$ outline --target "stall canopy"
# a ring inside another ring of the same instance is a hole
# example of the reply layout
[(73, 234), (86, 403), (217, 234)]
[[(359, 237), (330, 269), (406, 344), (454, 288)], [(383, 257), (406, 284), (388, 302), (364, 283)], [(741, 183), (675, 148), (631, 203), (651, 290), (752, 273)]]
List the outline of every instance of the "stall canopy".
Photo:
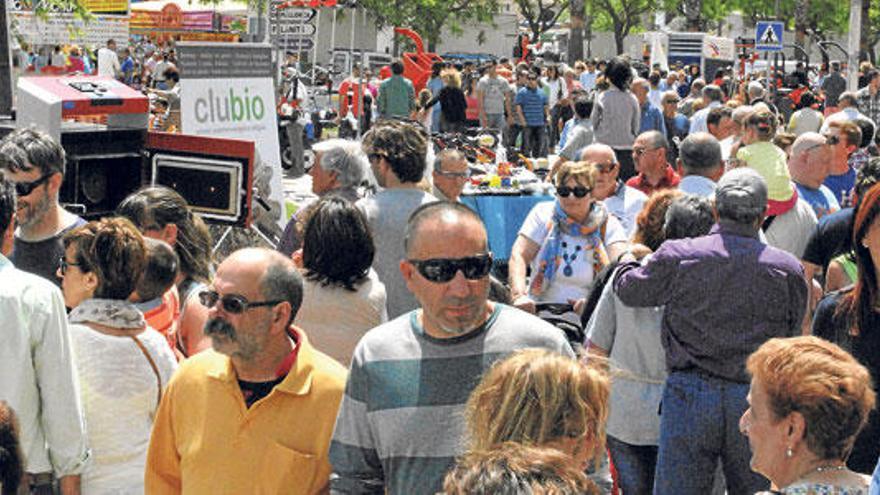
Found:
[[(131, 31), (173, 30), (196, 31), (228, 31), (230, 23), (238, 19), (244, 20), (247, 16), (247, 7), (245, 3), (228, 0), (207, 4), (192, 2), (169, 0), (155, 0), (151, 1), (131, 3)], [(220, 26), (215, 19), (219, 20)]]

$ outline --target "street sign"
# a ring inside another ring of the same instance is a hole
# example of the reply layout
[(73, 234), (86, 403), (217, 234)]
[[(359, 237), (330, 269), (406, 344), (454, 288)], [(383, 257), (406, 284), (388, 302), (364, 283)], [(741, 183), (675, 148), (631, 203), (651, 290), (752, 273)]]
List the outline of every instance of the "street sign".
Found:
[(783, 48), (783, 41), (784, 23), (780, 21), (761, 21), (756, 23), (755, 48), (758, 51), (781, 51)]
[(275, 23), (273, 23), (271, 27), (271, 34), (281, 36), (306, 37), (313, 36), (316, 32), (316, 26), (312, 24)]
[(279, 49), (294, 51), (311, 51), (314, 47), (314, 42), (313, 38), (289, 37), (285, 36), (281, 36), (276, 39), (276, 44)]

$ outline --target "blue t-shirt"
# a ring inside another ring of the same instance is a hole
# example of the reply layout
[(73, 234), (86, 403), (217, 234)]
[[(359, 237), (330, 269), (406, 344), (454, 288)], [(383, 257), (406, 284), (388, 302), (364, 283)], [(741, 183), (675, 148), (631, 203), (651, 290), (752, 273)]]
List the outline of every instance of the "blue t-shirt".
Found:
[(665, 121), (661, 112), (654, 106), (648, 103), (646, 105), (641, 107), (641, 111), (640, 134), (648, 131), (655, 130), (666, 136), (666, 130)]
[(519, 90), (516, 95), (515, 104), (521, 107), (527, 126), (532, 127), (541, 126), (545, 125), (545, 114), (544, 109), (547, 105), (547, 97), (543, 91), (539, 88), (533, 89), (527, 87)]
[(853, 192), (856, 176), (856, 172), (851, 166), (846, 173), (839, 175), (828, 175), (823, 184), (829, 188), (838, 201), (841, 208), (853, 206)]
[(840, 209), (840, 205), (838, 200), (829, 188), (823, 184), (817, 189), (813, 189), (803, 185), (795, 183), (800, 197), (810, 204), (819, 219)]

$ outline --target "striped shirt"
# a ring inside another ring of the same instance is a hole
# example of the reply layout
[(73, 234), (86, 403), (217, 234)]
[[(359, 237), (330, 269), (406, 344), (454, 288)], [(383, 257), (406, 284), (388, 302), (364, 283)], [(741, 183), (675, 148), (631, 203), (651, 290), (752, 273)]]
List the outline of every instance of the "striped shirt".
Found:
[(356, 347), (330, 450), (330, 459), (335, 471), (330, 481), (332, 493), (369, 493), (432, 494), (440, 490), (445, 473), (454, 465), (455, 457), (465, 452), (463, 405), (492, 363), (518, 349), (535, 347), (548, 349), (573, 357), (573, 352), (561, 331), (532, 315), (502, 304), (495, 304), (495, 309), (484, 325), (468, 334), (448, 339), (437, 339), (425, 334), (418, 320), (418, 310), (403, 315), (368, 332)]
[(546, 94), (538, 89), (533, 89), (528, 87), (524, 87), (517, 92), (515, 99), (515, 104), (521, 107), (527, 126), (532, 127), (536, 127), (545, 125), (545, 109), (548, 103)]

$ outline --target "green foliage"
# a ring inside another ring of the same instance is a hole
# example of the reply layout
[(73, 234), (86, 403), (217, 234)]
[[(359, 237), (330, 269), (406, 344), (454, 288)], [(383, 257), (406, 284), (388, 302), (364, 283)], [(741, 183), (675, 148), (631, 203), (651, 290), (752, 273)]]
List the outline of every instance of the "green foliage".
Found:
[(447, 25), (453, 33), (460, 32), (463, 24), (472, 23), (491, 22), (499, 7), (497, 0), (362, 0), (358, 3), (375, 19), (380, 27), (408, 27), (418, 32), (429, 46), (435, 45), (440, 39), (442, 28)]

